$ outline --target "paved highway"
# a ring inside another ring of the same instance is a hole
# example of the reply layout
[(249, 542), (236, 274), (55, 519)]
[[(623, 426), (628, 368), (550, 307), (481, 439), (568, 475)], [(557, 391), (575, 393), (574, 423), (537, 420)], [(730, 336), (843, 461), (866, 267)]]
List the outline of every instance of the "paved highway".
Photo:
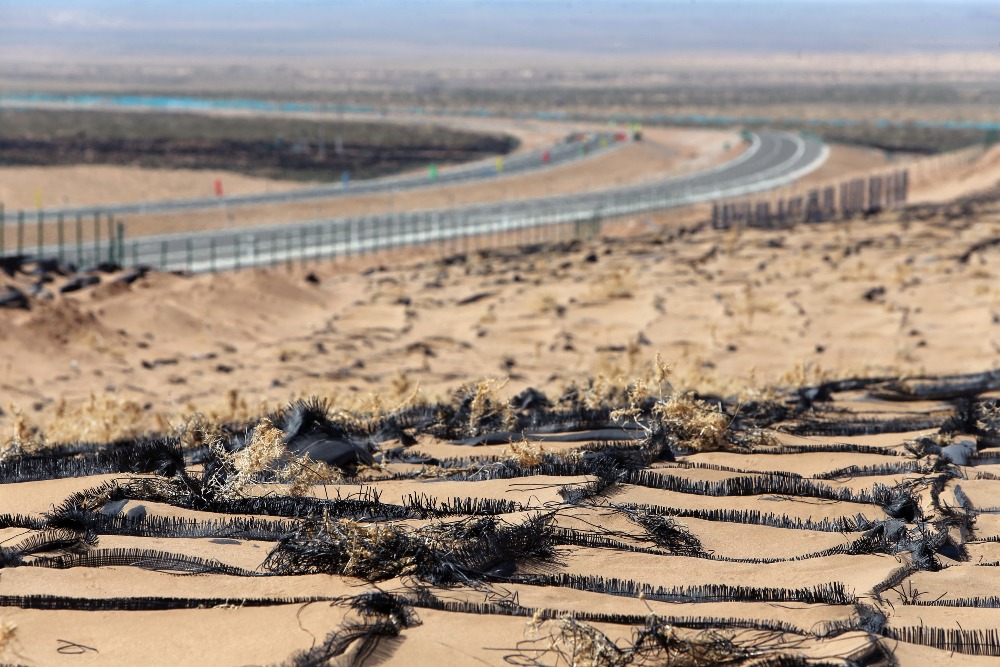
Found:
[[(290, 222), (256, 227), (142, 237), (98, 248), (85, 248), (81, 259), (84, 265), (112, 258), (126, 266), (145, 265), (168, 270), (189, 270), (197, 272), (238, 268), (305, 259), (351, 255), (394, 247), (447, 241), (487, 233), (514, 233), (527, 240), (550, 226), (667, 209), (687, 204), (743, 195), (787, 184), (823, 164), (829, 149), (819, 140), (785, 132), (762, 132), (751, 135), (749, 148), (733, 160), (709, 170), (650, 183), (577, 194), (477, 205), (450, 209), (403, 212), (373, 216)], [(55, 256), (58, 249), (51, 245), (44, 250), (45, 256)]]
[[(42, 211), (44, 223), (53, 224), (61, 214), (69, 221), (78, 215), (89, 217), (96, 213), (116, 217), (140, 214), (178, 212), (217, 209), (221, 206), (240, 206), (305, 201), (377, 193), (396, 192), (489, 179), (502, 175), (522, 173), (565, 164), (614, 149), (626, 144), (616, 141), (614, 134), (601, 133), (586, 135), (577, 140), (560, 143), (546, 148), (503, 156), (502, 171), (498, 171), (495, 157), (455, 167), (443, 167), (433, 181), (427, 173), (353, 181), (346, 185), (340, 183), (303, 187), (276, 193), (264, 193), (223, 197), (180, 199), (77, 207), (49, 208)], [(18, 213), (8, 210), (4, 216), (8, 224), (16, 224)], [(28, 220), (34, 223), (39, 211), (25, 211)]]

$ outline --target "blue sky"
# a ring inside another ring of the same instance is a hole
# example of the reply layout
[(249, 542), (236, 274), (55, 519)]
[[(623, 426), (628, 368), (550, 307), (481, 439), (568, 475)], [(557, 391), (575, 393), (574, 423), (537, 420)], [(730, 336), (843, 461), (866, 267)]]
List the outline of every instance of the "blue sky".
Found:
[(378, 53), (392, 47), (418, 54), (424, 49), (521, 49), (570, 53), (641, 53), (707, 51), (787, 52), (888, 51), (979, 51), (1000, 49), (1000, 0), (904, 0), (875, 2), (865, 0), (133, 0), (0, 0), (0, 49), (61, 47), (71, 52), (143, 56), (176, 52), (209, 54), (331, 57), (348, 53)]

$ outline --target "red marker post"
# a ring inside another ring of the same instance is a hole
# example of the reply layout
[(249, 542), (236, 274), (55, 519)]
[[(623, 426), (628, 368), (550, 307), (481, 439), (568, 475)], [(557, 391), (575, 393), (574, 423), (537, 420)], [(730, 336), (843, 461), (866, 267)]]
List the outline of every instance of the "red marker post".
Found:
[(550, 152), (547, 150), (542, 153), (542, 161), (543, 163), (548, 164), (551, 160), (551, 156)]
[(220, 199), (223, 195), (223, 187), (221, 179), (215, 179), (214, 184), (215, 195)]

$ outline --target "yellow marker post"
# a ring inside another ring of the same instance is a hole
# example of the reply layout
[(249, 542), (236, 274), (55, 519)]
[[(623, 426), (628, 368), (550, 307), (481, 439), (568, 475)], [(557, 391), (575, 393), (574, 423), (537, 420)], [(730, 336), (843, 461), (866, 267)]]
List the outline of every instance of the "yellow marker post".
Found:
[(495, 166), (497, 173), (502, 173), (504, 165), (503, 158), (498, 156), (495, 160)]
[(35, 190), (35, 203), (36, 209), (41, 209), (43, 204), (42, 196), (42, 192), (40, 188)]
[(607, 138), (602, 136), (599, 141), (599, 146), (604, 149), (607, 145)]

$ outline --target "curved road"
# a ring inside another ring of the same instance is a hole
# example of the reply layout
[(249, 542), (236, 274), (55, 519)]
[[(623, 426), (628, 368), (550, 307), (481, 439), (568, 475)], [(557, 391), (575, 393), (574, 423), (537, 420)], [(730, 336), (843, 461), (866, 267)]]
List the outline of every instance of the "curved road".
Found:
[[(609, 217), (654, 211), (722, 198), (740, 196), (784, 185), (821, 166), (828, 154), (828, 147), (819, 140), (785, 132), (762, 132), (751, 135), (751, 145), (737, 158), (710, 170), (645, 184), (577, 194), (477, 205), (451, 209), (404, 212), (372, 216), (304, 221), (204, 232), (140, 237), (100, 248), (85, 248), (79, 260), (85, 265), (111, 259), (126, 266), (145, 265), (167, 270), (189, 270), (197, 272), (254, 266), (304, 259), (342, 256), (408, 245), (446, 241), (487, 233), (520, 233), (524, 239), (533, 236), (531, 231), (558, 224), (579, 223)], [(50, 246), (44, 249), (44, 256), (56, 256), (57, 248)], [(67, 248), (67, 260), (73, 261), (74, 248)]]
[[(191, 198), (91, 206), (42, 209), (43, 222), (53, 225), (61, 214), (69, 219), (78, 215), (89, 216), (96, 214), (118, 216), (155, 213), (184, 212), (217, 208), (221, 205), (230, 206), (241, 206), (305, 201), (384, 192), (395, 192), (488, 179), (502, 175), (521, 173), (562, 165), (625, 145), (617, 141), (613, 133), (588, 134), (578, 141), (560, 143), (546, 148), (503, 156), (502, 172), (497, 170), (496, 158), (481, 160), (460, 166), (442, 168), (434, 180), (425, 174), (412, 174), (354, 181), (345, 186), (341, 183), (305, 187), (274, 193), (262, 193), (224, 197)], [(17, 222), (17, 213), (9, 211), (4, 216), (8, 224)], [(39, 211), (25, 211), (28, 219), (34, 223)]]

